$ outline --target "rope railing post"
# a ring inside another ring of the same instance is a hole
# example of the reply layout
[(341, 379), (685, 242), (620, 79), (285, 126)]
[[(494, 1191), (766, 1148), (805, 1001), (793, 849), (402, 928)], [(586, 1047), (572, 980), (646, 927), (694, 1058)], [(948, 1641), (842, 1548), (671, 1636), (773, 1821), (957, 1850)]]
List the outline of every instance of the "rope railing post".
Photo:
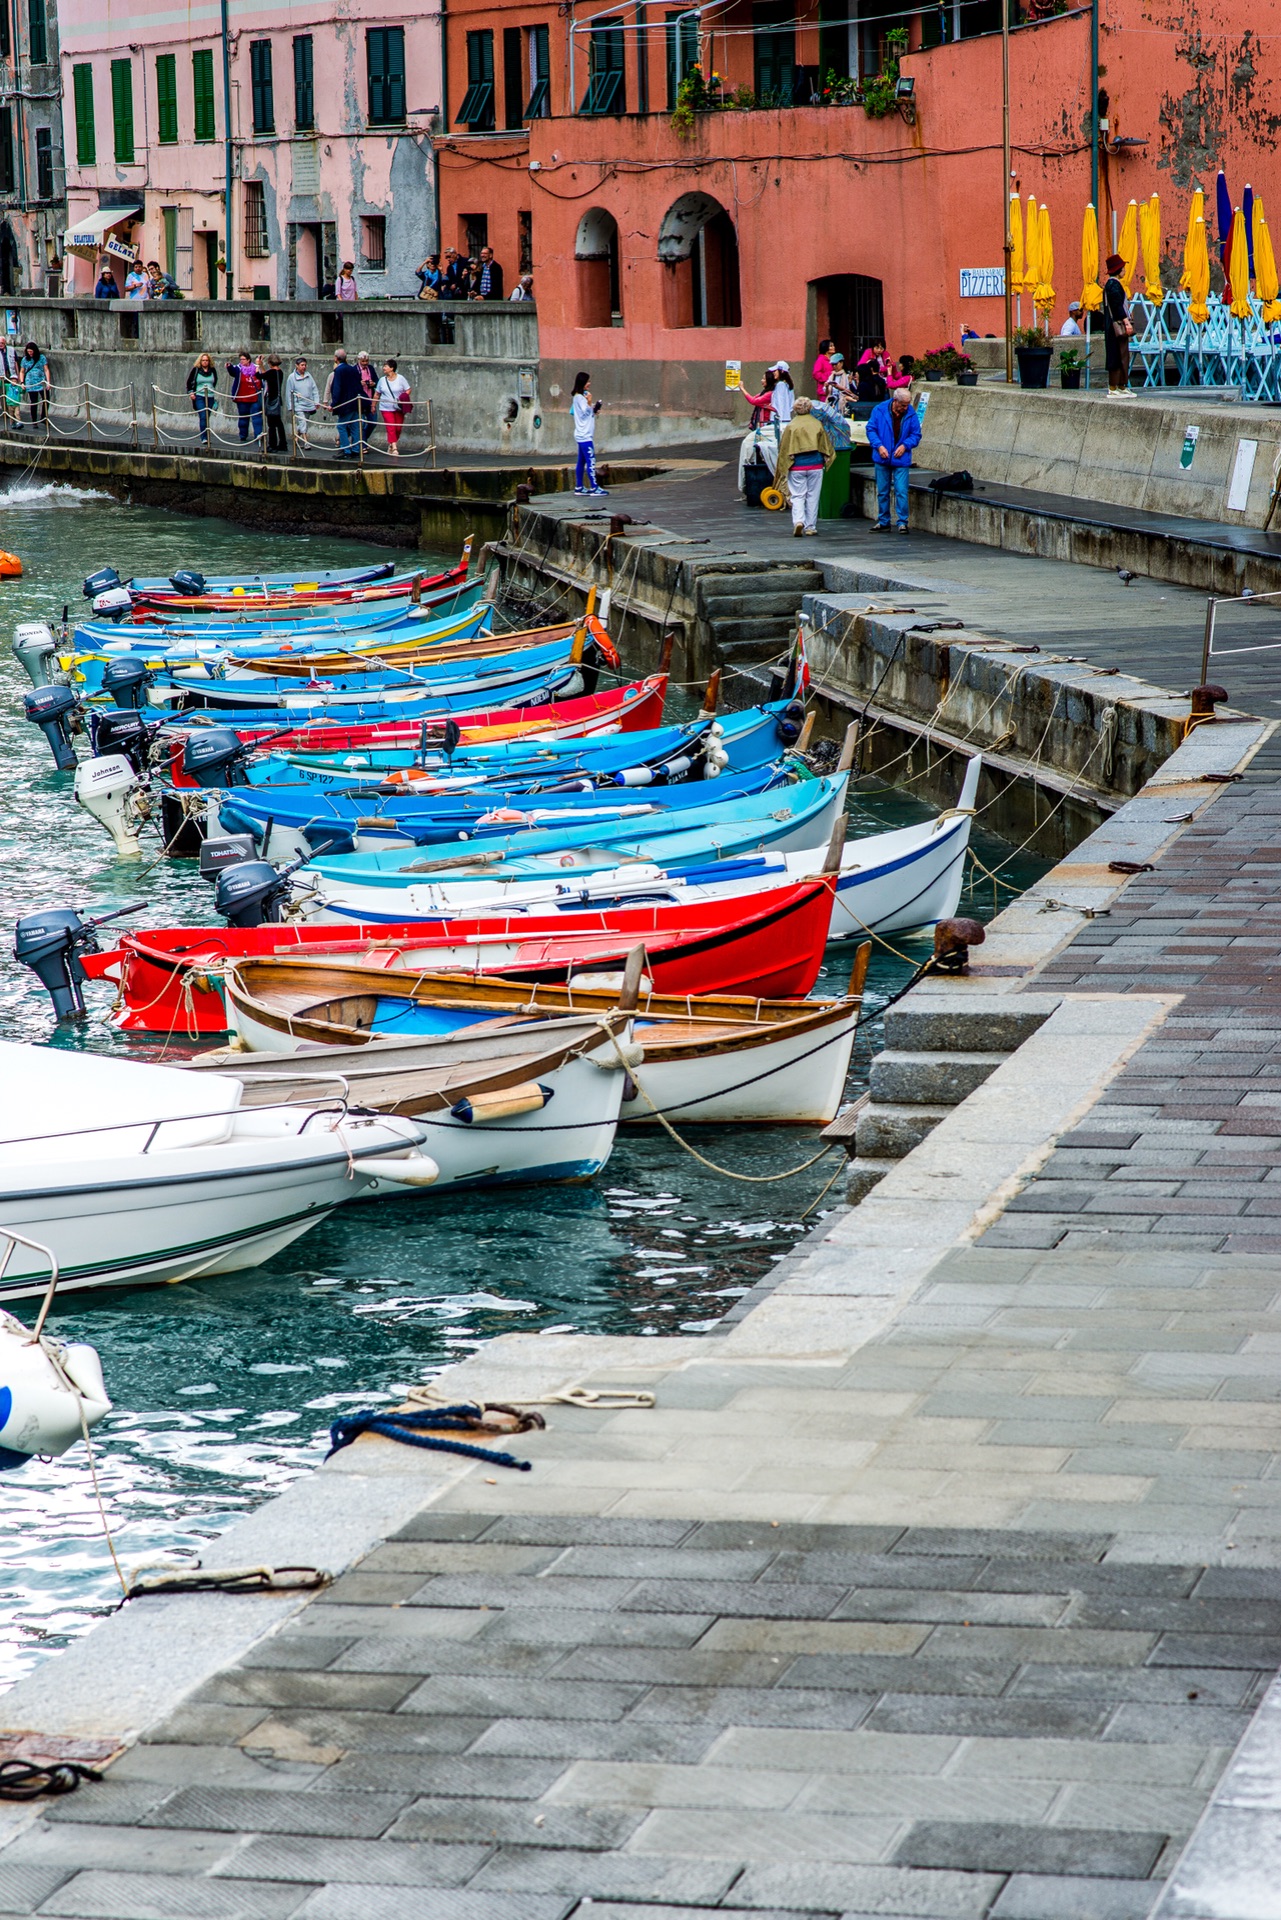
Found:
[(87, 438), (91, 443), (93, 436), (93, 429), (91, 405), (89, 394), (89, 384), (87, 381), (83, 383), (84, 405)]
[(156, 390), (153, 382), (151, 389), (151, 410), (153, 433), (153, 450), (159, 451), (161, 445), (156, 403)]
[(134, 450), (139, 449), (136, 398), (136, 391), (131, 380), (130, 387), (131, 443)]
[(1204, 631), (1200, 682), (1203, 686), (1207, 682), (1215, 627), (1218, 600), (1214, 596), (1210, 596), (1207, 601)]

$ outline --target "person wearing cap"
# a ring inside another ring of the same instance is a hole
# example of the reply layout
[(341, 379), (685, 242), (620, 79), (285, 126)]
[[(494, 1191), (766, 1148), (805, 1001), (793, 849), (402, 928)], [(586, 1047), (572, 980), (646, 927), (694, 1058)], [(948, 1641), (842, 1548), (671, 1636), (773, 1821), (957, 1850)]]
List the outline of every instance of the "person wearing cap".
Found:
[(1103, 314), (1105, 330), (1105, 355), (1110, 393), (1122, 397), (1132, 397), (1129, 383), (1130, 341), (1133, 330), (1129, 317), (1129, 304), (1124, 285), (1119, 276), (1126, 266), (1123, 257), (1115, 253), (1106, 259), (1107, 278), (1103, 288)]
[(766, 371), (774, 376), (774, 383), (771, 391), (772, 399), (773, 418), (780, 428), (785, 427), (793, 417), (795, 398), (789, 363), (780, 359)]
[(1080, 320), (1082, 310), (1080, 302), (1075, 301), (1069, 304), (1068, 315), (1060, 331), (1060, 338), (1069, 338), (1082, 337), (1083, 331)]
[(793, 415), (781, 434), (775, 473), (775, 485), (780, 488), (785, 481), (790, 495), (794, 537), (816, 534), (819, 504), (824, 473), (836, 456), (831, 441), (821, 422), (813, 413), (813, 401), (803, 396), (795, 399)]
[(829, 402), (843, 410), (854, 401), (854, 385), (846, 368), (843, 354), (837, 351), (831, 354), (831, 371), (826, 385), (825, 396)]

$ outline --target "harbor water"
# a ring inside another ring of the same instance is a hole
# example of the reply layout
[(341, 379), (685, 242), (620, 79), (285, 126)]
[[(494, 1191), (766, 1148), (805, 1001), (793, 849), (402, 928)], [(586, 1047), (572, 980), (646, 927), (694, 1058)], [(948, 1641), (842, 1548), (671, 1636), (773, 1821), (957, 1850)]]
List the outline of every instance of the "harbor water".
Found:
[[(101, 1497), (122, 1564), (199, 1554), (235, 1514), (268, 1498), (324, 1455), (330, 1421), (359, 1406), (383, 1403), (486, 1340), (509, 1331), (577, 1330), (657, 1336), (706, 1332), (838, 1198), (843, 1158), (838, 1152), (787, 1181), (750, 1186), (713, 1174), (659, 1130), (623, 1132), (606, 1170), (590, 1184), (389, 1200), (340, 1213), (263, 1267), (230, 1277), (102, 1297), (72, 1296), (53, 1313), (50, 1330), (97, 1346), (116, 1410), (94, 1433)], [(208, 573), (315, 568), (405, 556), (361, 543), (254, 534), (221, 522), (146, 510), (71, 488), (22, 482), (0, 495), (0, 544), (23, 557), (25, 578), (0, 584), (4, 632), (0, 679), (0, 1037), (158, 1058), (160, 1046), (125, 1042), (109, 1022), (110, 987), (90, 988), (91, 1019), (82, 1030), (56, 1032), (43, 988), (11, 960), (11, 926), (23, 914), (52, 905), (90, 909), (144, 900), (131, 925), (206, 924), (212, 917), (212, 895), (190, 861), (118, 862), (102, 830), (71, 801), (71, 776), (55, 773), (43, 736), (21, 718), (25, 677), (6, 644), (16, 622), (83, 610), (80, 582), (96, 566), (163, 575), (184, 564)], [(0, 1475), (0, 1688), (91, 1624), (119, 1598), (83, 1446), (59, 1460)], [(804, 1129), (697, 1129), (699, 1150), (740, 1173), (773, 1174), (811, 1159), (817, 1143)], [(979, 868), (966, 908), (985, 919), (1043, 866), (977, 830), (973, 844), (985, 868), (1002, 870), (999, 889)], [(851, 801), (851, 834), (908, 824), (931, 811), (907, 792), (865, 786)], [(898, 939), (872, 959), (867, 1006), (873, 1014), (928, 952), (927, 939)], [(858, 1091), (881, 1038), (874, 1018), (858, 1034), (849, 1090)], [(842, 989), (852, 955), (833, 948), (818, 991)]]

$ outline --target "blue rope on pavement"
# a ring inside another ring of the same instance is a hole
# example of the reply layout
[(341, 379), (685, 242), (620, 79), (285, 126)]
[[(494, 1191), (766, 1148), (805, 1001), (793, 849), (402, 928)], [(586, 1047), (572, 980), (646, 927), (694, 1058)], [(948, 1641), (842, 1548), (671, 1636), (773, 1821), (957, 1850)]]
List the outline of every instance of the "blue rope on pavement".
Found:
[(349, 1445), (363, 1433), (376, 1433), (399, 1442), (424, 1449), (450, 1452), (520, 1471), (531, 1471), (531, 1462), (503, 1452), (493, 1452), (463, 1441), (436, 1438), (420, 1430), (424, 1428), (464, 1431), (474, 1430), (480, 1411), (476, 1406), (463, 1404), (421, 1413), (388, 1413), (366, 1408), (331, 1425), (331, 1446), (327, 1458)]

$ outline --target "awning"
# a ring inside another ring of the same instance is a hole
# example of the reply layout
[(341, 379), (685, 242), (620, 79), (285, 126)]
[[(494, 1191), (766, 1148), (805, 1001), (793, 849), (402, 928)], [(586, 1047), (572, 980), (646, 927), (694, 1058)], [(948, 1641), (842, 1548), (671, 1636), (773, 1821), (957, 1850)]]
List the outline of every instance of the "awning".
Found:
[(94, 261), (104, 251), (125, 259), (133, 259), (136, 250), (117, 238), (108, 241), (107, 235), (116, 227), (132, 222), (141, 216), (143, 209), (141, 202), (131, 206), (99, 209), (84, 215), (64, 233), (63, 251)]

